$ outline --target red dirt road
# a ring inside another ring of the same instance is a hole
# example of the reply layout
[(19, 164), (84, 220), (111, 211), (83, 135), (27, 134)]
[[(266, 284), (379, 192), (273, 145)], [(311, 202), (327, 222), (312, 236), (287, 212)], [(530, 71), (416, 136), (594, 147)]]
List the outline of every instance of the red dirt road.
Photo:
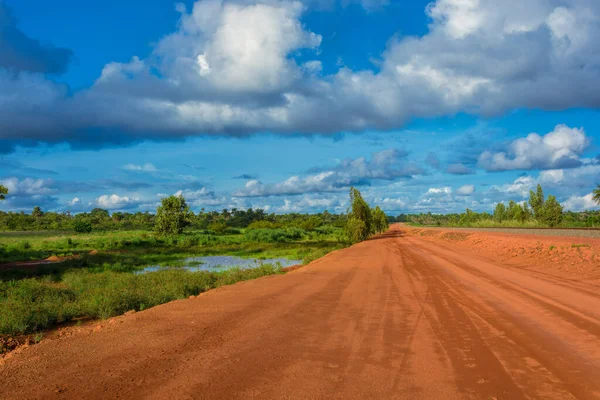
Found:
[(269, 277), (225, 287), (188, 300), (178, 301), (104, 323), (97, 330), (46, 341), (8, 357), (0, 366), (0, 398), (147, 399), (363, 399), (600, 399), (600, 287), (586, 282), (508, 266), (473, 252), (459, 251), (406, 234), (397, 226), (385, 235), (329, 255), (307, 267), (285, 275)]

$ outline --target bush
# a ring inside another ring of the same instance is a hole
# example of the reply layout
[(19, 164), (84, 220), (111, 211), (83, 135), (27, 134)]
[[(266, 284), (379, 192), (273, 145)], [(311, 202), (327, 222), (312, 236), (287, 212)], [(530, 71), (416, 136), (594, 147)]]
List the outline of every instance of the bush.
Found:
[(348, 221), (346, 225), (346, 229), (345, 230), (347, 238), (350, 243), (357, 243), (366, 239), (369, 235), (365, 222), (359, 219), (351, 217)]
[(210, 224), (209, 224), (208, 228), (209, 230), (214, 232), (217, 234), (221, 235), (225, 233), (227, 229), (227, 225), (225, 223), (221, 222), (214, 222)]
[(92, 230), (92, 225), (90, 221), (86, 220), (76, 220), (73, 225), (73, 230), (78, 233), (90, 233)]
[(169, 269), (151, 273), (137, 275), (128, 273), (113, 272), (123, 268), (114, 266), (113, 270), (95, 273), (88, 270), (81, 270), (65, 273), (61, 283), (32, 278), (8, 282), (0, 282), (0, 334), (17, 334), (30, 333), (48, 328), (57, 323), (84, 316), (104, 319), (119, 315), (131, 310), (141, 310), (174, 300), (186, 298), (216, 287), (282, 272), (279, 267), (266, 264), (254, 269), (242, 270), (229, 270), (221, 273), (211, 272), (191, 272), (180, 269)]
[(261, 221), (256, 221), (249, 224), (247, 228), (248, 230), (259, 229), (277, 229), (281, 227), (279, 225), (275, 223), (270, 221), (263, 220)]
[(287, 242), (300, 240), (304, 238), (306, 234), (306, 231), (296, 228), (289, 228), (287, 229), (258, 229), (250, 230), (245, 233), (245, 239), (249, 241), (256, 242)]

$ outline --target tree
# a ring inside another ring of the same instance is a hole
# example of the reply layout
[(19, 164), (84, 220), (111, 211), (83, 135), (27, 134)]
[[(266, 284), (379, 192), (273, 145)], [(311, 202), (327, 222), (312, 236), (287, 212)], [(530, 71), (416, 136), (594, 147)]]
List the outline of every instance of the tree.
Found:
[(376, 233), (381, 233), (386, 231), (390, 227), (389, 226), (386, 214), (381, 210), (379, 206), (375, 206), (377, 207), (373, 210), (372, 216), (373, 214), (373, 221), (374, 229)]
[(174, 196), (174, 195), (162, 199), (161, 204), (157, 209), (155, 231), (161, 234), (172, 235), (182, 233), (185, 226), (189, 224), (190, 212), (186, 202), (183, 196)]
[(597, 184), (596, 188), (593, 191), (593, 200), (598, 204), (600, 204), (600, 184)]
[(530, 191), (529, 205), (530, 204), (536, 219), (540, 219), (543, 213), (544, 201), (545, 203), (543, 189), (539, 183), (537, 186), (536, 192)]
[(0, 185), (0, 200), (5, 200), (5, 195), (9, 194), (8, 193), (8, 189), (2, 185)]
[(353, 187), (350, 190), (350, 204), (351, 204), (348, 215), (348, 221), (346, 225), (346, 233), (349, 239), (353, 244), (367, 239), (373, 232), (373, 217), (370, 207), (362, 197), (361, 193)]
[(546, 201), (545, 201), (541, 218), (543, 222), (551, 227), (555, 227), (559, 225), (562, 221), (563, 215), (563, 208), (553, 195), (550, 195)]
[(35, 206), (32, 211), (32, 216), (37, 219), (41, 218), (44, 215), (40, 207), (39, 206)]
[(497, 222), (501, 222), (506, 219), (507, 215), (506, 209), (504, 203), (498, 203), (494, 211), (494, 218)]
[(73, 226), (74, 231), (78, 233), (90, 233), (92, 230), (92, 226), (91, 222), (87, 219), (86, 219), (81, 218), (74, 221)]

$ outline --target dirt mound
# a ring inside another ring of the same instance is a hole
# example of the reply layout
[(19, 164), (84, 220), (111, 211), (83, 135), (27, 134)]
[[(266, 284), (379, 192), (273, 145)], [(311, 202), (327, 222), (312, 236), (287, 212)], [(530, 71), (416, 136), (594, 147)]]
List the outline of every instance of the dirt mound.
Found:
[(63, 257), (55, 256), (57, 255), (52, 255), (44, 260), (44, 261), (51, 262), (59, 262), (65, 259)]
[(441, 239), (451, 241), (465, 241), (471, 235), (467, 233), (455, 232), (445, 232), (447, 233), (442, 233), (440, 236)]
[(97, 255), (99, 252), (96, 250), (92, 250), (87, 254), (92, 255)]
[(525, 266), (531, 269), (537, 269), (565, 276), (586, 276), (592, 278), (600, 278), (600, 240), (587, 238), (539, 236), (528, 234), (511, 234), (492, 232), (464, 232), (441, 228), (421, 229), (404, 228), (408, 234), (422, 237), (427, 240), (442, 244), (449, 241), (458, 249), (466, 251), (475, 251), (508, 265), (519, 266)]

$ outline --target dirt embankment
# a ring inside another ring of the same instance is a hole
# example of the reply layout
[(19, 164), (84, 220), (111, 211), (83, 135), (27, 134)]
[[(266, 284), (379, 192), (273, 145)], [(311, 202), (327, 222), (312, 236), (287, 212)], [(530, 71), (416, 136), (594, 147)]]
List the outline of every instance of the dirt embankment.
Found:
[[(596, 260), (593, 254), (575, 253), (588, 248), (567, 246), (573, 239), (547, 239), (447, 232), (406, 230), (394, 225), (390, 232), (325, 257), (291, 273), (244, 282), (107, 321), (23, 349), (0, 363), (0, 399), (104, 399), (108, 398), (147, 399), (485, 399), (600, 399), (600, 285), (586, 280), (583, 270), (572, 269), (571, 258), (580, 257), (576, 265)], [(561, 255), (544, 255), (551, 245), (565, 248)], [(589, 242), (591, 252), (598, 246)]]
[(469, 230), (460, 230), (448, 228), (415, 228), (403, 227), (409, 235), (416, 236), (452, 249), (475, 252), (504, 264), (542, 271), (564, 277), (579, 278), (600, 279), (600, 239), (568, 236), (563, 237), (540, 235), (521, 230), (516, 234)]

